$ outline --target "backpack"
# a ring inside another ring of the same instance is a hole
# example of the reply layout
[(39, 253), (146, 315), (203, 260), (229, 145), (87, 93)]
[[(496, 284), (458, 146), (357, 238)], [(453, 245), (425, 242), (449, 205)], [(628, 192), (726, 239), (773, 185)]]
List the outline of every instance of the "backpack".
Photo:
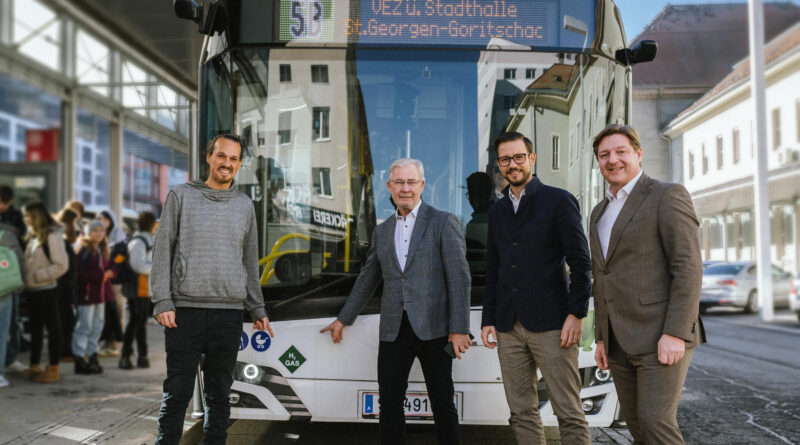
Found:
[[(18, 258), (16, 254), (12, 248), (0, 245), (0, 297), (6, 296), (19, 290), (24, 287), (24, 283)], [(4, 236), (5, 231), (0, 229), (0, 240)]]
[(128, 244), (135, 239), (139, 239), (144, 242), (147, 254), (151, 251), (152, 247), (142, 235), (136, 235), (126, 240), (116, 243), (112, 246), (111, 257), (117, 268), (117, 279), (111, 283), (132, 284), (136, 286), (136, 292), (138, 297), (149, 297), (148, 280), (148, 276), (137, 274), (130, 265), (130, 258), (128, 250)]
[[(57, 283), (58, 287), (68, 296), (70, 301), (74, 303), (77, 297), (76, 293), (77, 281), (77, 273), (76, 256), (73, 249), (68, 240), (64, 239), (64, 246), (68, 259), (68, 270), (58, 278)], [(46, 257), (52, 263), (50, 251), (48, 243), (44, 243), (42, 247)]]

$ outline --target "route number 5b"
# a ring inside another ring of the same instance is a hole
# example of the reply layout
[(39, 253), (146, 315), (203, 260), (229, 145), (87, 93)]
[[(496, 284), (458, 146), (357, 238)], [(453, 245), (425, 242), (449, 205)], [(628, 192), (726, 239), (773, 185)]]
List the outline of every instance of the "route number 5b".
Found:
[(318, 39), (322, 32), (323, 5), (321, 0), (291, 0), (291, 20), (290, 31), (293, 39)]

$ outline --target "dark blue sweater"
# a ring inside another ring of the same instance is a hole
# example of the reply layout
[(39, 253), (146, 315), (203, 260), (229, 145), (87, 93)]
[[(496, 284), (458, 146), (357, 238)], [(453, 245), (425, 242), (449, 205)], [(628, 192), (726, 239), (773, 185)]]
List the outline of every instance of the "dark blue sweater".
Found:
[[(517, 318), (528, 331), (539, 332), (561, 329), (568, 313), (580, 318), (586, 317), (591, 289), (591, 264), (589, 248), (583, 229), (577, 200), (565, 190), (545, 185), (535, 176), (527, 185), (516, 215), (508, 195), (510, 191), (508, 187), (503, 192), (505, 196), (494, 204), (489, 211), (487, 250), (487, 273), (482, 322), (482, 326), (495, 326), (498, 331), (505, 332), (511, 329)], [(570, 269), (569, 278), (566, 269), (567, 263)]]

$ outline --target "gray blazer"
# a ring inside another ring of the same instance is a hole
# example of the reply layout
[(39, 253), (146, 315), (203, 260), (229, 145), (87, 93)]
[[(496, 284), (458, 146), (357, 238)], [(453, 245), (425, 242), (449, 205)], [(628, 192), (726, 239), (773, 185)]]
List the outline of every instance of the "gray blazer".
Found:
[(396, 256), (394, 237), (396, 218), (392, 216), (375, 228), (367, 259), (345, 304), (337, 318), (346, 325), (351, 325), (383, 280), (384, 285), (381, 301), (379, 337), (381, 341), (394, 341), (398, 334), (404, 310), (408, 315), (409, 321), (416, 335), (423, 341), (446, 336), (450, 333), (468, 334), (469, 328), (471, 278), (467, 261), (465, 241), (457, 218), (452, 214), (437, 210), (423, 202), (420, 207), (410, 242), (405, 270), (401, 271)]
[[(697, 232), (699, 225), (690, 196), (683, 185), (659, 182), (643, 174), (631, 192), (612, 228), (606, 257), (603, 256), (596, 225), (608, 205), (607, 197), (592, 210), (590, 226), (590, 244), (592, 257), (593, 289), (595, 308), (595, 341), (608, 340), (610, 324), (617, 341), (625, 352), (636, 355), (657, 352), (657, 345), (662, 333), (685, 339), (687, 348), (705, 342), (705, 334), (699, 314), (699, 303), (702, 278), (702, 266)], [(610, 343), (605, 341), (606, 353), (610, 350)]]

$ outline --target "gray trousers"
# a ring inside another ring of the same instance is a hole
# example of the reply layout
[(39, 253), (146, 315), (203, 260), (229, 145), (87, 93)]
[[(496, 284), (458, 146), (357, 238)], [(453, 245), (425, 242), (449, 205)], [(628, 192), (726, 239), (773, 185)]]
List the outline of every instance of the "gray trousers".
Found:
[(619, 399), (621, 411), (636, 445), (675, 445), (684, 443), (677, 421), (677, 410), (681, 395), (683, 385), (691, 360), (694, 348), (687, 348), (683, 358), (676, 364), (670, 366), (659, 364), (657, 353), (634, 355), (625, 353), (611, 333), (611, 345), (609, 357), (609, 366)]
[(590, 435), (580, 399), (581, 382), (578, 367), (578, 351), (577, 344), (565, 349), (560, 347), (560, 330), (541, 332), (530, 332), (517, 321), (511, 331), (498, 333), (498, 352), (505, 392), (511, 415), (510, 422), (518, 444), (523, 445), (547, 445), (538, 407), (539, 403), (537, 392), (537, 369), (541, 371), (546, 384), (550, 402), (558, 419), (562, 443), (573, 445), (590, 445)]

